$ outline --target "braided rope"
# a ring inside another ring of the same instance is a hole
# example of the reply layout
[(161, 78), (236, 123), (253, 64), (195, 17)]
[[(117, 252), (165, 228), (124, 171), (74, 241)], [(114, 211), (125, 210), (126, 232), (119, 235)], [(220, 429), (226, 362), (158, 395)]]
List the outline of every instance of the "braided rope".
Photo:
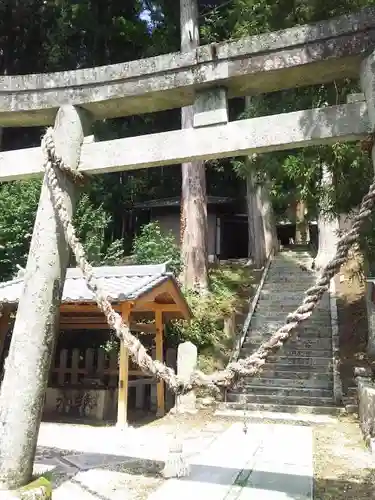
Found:
[(119, 314), (115, 312), (107, 298), (103, 294), (93, 273), (93, 269), (86, 257), (84, 249), (78, 238), (70, 217), (65, 206), (63, 194), (55, 171), (56, 167), (64, 171), (71, 171), (56, 153), (53, 128), (48, 128), (42, 140), (42, 149), (45, 159), (44, 167), (48, 184), (54, 201), (57, 214), (61, 221), (68, 242), (85, 279), (88, 288), (93, 292), (98, 306), (105, 314), (108, 324), (116, 333), (119, 339), (124, 342), (131, 358), (144, 372), (164, 381), (176, 394), (185, 393), (196, 387), (208, 387), (216, 390), (219, 386), (228, 387), (241, 377), (254, 376), (260, 372), (268, 357), (280, 349), (292, 335), (297, 326), (308, 319), (312, 314), (324, 294), (329, 288), (330, 281), (346, 261), (352, 245), (358, 241), (363, 224), (371, 214), (375, 201), (375, 180), (370, 186), (368, 193), (363, 197), (359, 212), (354, 218), (352, 228), (339, 239), (335, 255), (322, 271), (314, 286), (307, 290), (301, 305), (294, 311), (287, 316), (285, 324), (281, 327), (251, 355), (244, 359), (229, 363), (225, 369), (207, 375), (198, 370), (194, 371), (189, 380), (182, 380), (176, 375), (175, 371), (159, 361), (153, 359), (149, 356), (141, 343), (130, 331)]

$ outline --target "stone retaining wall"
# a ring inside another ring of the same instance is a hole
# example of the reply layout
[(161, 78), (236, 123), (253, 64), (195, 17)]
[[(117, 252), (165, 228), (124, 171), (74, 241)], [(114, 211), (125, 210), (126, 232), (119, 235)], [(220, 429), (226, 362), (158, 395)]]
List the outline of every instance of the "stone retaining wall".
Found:
[[(370, 377), (362, 376), (357, 376), (356, 380), (358, 388), (358, 400), (360, 425), (366, 444), (370, 449), (375, 456), (375, 384)], [(366, 376), (369, 373), (365, 373)]]

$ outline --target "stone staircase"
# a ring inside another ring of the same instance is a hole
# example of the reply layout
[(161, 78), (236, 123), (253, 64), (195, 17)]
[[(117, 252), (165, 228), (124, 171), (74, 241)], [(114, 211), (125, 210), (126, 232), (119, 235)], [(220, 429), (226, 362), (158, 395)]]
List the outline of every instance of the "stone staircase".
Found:
[[(263, 411), (293, 413), (301, 412), (327, 414), (335, 413), (333, 387), (332, 346), (329, 297), (326, 293), (311, 318), (305, 322), (299, 329), (300, 340), (292, 340), (275, 356), (268, 360), (260, 376), (243, 379), (226, 394), (226, 402), (220, 406), (222, 410)], [(286, 315), (299, 305), (306, 289), (314, 283), (316, 277), (311, 269), (312, 257), (306, 249), (296, 248), (280, 252), (274, 259), (270, 268), (254, 314), (252, 318), (250, 328), (239, 357), (244, 358), (253, 351), (284, 323)], [(301, 265), (308, 269), (302, 269)]]

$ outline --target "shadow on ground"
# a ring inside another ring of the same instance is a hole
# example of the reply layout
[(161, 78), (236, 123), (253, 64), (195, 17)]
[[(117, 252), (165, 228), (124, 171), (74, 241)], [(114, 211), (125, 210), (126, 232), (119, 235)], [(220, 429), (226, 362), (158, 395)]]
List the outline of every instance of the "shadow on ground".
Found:
[[(62, 450), (45, 447), (38, 447), (36, 463), (42, 464), (47, 461), (46, 459), (58, 456), (62, 466), (66, 467), (64, 473), (60, 465), (49, 472), (55, 489), (67, 480), (74, 480), (74, 476), (79, 472), (104, 468), (110, 471), (122, 472), (133, 475), (153, 477), (160, 477), (164, 462), (149, 460), (135, 457), (93, 453), (78, 453), (74, 451)], [(311, 500), (310, 494), (312, 485), (311, 477), (308, 476), (248, 469), (241, 472), (234, 484), (245, 489), (249, 489), (282, 492), (294, 500)], [(313, 485), (314, 495), (313, 500), (337, 500), (341, 499), (364, 500), (375, 499), (374, 485), (375, 481), (375, 470), (369, 470), (360, 477), (348, 480), (344, 478), (336, 479), (315, 479)], [(213, 482), (217, 484), (228, 484), (224, 478), (228, 478), (228, 468), (222, 469), (218, 467), (192, 464), (190, 477), (181, 480), (181, 492), (185, 481)]]

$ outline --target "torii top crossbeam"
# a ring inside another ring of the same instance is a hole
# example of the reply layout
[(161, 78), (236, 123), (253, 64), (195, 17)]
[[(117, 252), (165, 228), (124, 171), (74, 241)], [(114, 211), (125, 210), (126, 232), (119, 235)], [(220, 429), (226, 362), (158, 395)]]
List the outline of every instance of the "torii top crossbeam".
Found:
[(328, 82), (342, 78), (357, 78), (361, 61), (365, 53), (375, 46), (375, 8), (369, 7), (355, 14), (346, 15), (333, 20), (245, 38), (235, 41), (203, 46), (194, 51), (183, 53), (178, 52), (130, 62), (81, 70), (36, 75), (14, 76), (4, 76), (0, 78), (0, 127), (31, 126), (48, 125), (53, 123), (58, 108), (64, 104), (78, 105), (87, 109), (95, 119), (111, 118), (182, 107), (193, 103), (196, 93), (209, 87), (225, 86), (230, 97), (258, 94), (282, 89)]

